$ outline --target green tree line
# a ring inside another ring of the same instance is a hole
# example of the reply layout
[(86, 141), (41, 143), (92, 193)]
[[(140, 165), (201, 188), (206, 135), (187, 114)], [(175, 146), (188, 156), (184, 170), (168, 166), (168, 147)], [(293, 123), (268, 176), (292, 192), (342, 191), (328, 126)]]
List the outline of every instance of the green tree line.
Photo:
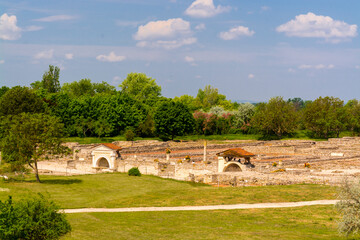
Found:
[(105, 82), (94, 83), (89, 79), (83, 79), (70, 83), (60, 84), (60, 68), (49, 65), (49, 70), (44, 73), (42, 80), (32, 83), (30, 87), (18, 86), (10, 88), (6, 86), (0, 87), (0, 116), (2, 120), (21, 113), (43, 114), (55, 117), (63, 126), (63, 131), (66, 135), (82, 137), (94, 136), (99, 137), (120, 135), (127, 131), (131, 131), (138, 137), (159, 137), (165, 140), (184, 135), (205, 135), (237, 133), (247, 134), (252, 133), (260, 134), (264, 137), (270, 137), (281, 138), (293, 135), (299, 130), (306, 130), (311, 137), (323, 138), (338, 137), (342, 131), (348, 131), (357, 136), (360, 132), (360, 104), (358, 100), (350, 100), (346, 104), (341, 99), (333, 97), (320, 97), (313, 101), (305, 101), (300, 98), (295, 98), (286, 100), (281, 97), (275, 97), (266, 102), (254, 104), (233, 102), (227, 99), (225, 95), (219, 93), (218, 89), (208, 85), (198, 91), (196, 96), (184, 95), (170, 99), (162, 96), (161, 89), (156, 80), (141, 73), (130, 73), (127, 77), (119, 86), (119, 90)]

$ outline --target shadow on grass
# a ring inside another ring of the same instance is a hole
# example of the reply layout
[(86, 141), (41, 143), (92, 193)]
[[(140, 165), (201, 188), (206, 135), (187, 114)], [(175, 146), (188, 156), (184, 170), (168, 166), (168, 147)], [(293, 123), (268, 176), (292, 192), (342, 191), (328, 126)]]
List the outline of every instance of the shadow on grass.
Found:
[[(59, 185), (66, 185), (82, 183), (83, 181), (79, 179), (47, 179), (43, 180), (39, 179), (41, 180), (41, 184), (45, 184), (54, 185), (58, 184)], [(29, 180), (25, 182), (37, 183), (36, 182), (36, 180)]]

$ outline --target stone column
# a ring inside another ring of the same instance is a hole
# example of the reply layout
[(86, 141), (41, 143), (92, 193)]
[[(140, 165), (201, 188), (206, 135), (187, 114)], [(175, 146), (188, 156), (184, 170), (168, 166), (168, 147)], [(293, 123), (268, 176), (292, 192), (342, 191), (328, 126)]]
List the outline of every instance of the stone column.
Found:
[(203, 161), (206, 162), (207, 160), (207, 142), (205, 139), (204, 144), (204, 154)]

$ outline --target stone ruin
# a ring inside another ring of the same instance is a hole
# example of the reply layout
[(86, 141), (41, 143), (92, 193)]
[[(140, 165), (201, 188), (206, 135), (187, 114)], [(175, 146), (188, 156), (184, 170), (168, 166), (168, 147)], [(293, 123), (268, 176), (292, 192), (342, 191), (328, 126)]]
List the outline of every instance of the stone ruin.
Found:
[[(81, 145), (77, 143), (66, 143), (72, 149), (73, 155), (63, 158), (40, 162), (39, 167), (43, 173), (54, 174), (90, 174), (109, 171), (126, 172), (133, 167), (138, 167), (143, 174), (150, 174), (166, 178), (207, 183), (218, 185), (246, 186), (253, 185), (264, 185), (306, 183), (339, 184), (345, 176), (356, 179), (360, 174), (360, 137), (346, 137), (324, 141), (296, 140), (262, 141), (226, 141), (208, 144), (206, 148), (206, 158), (204, 158), (204, 146), (202, 142), (161, 142), (157, 140), (128, 142), (122, 141), (112, 143), (117, 146), (122, 148), (113, 168), (94, 166), (92, 152), (99, 144), (93, 144)], [(251, 162), (255, 167), (235, 169), (229, 172), (222, 171), (217, 154), (230, 148), (241, 148), (255, 155)], [(165, 151), (168, 147), (171, 151), (170, 158), (167, 160)]]

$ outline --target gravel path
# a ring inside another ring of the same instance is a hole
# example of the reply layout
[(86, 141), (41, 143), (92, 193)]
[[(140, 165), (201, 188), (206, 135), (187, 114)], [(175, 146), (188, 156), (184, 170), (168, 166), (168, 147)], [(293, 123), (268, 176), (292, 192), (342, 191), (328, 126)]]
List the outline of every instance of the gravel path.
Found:
[(193, 206), (167, 207), (145, 207), (123, 208), (93, 208), (71, 209), (64, 209), (63, 211), (66, 213), (79, 213), (102, 212), (140, 212), (163, 211), (192, 211), (215, 210), (222, 210), (245, 209), (272, 208), (300, 207), (304, 206), (321, 205), (332, 205), (336, 204), (338, 200), (318, 200), (314, 201), (293, 202), (273, 203), (266, 203), (244, 204), (227, 205)]

